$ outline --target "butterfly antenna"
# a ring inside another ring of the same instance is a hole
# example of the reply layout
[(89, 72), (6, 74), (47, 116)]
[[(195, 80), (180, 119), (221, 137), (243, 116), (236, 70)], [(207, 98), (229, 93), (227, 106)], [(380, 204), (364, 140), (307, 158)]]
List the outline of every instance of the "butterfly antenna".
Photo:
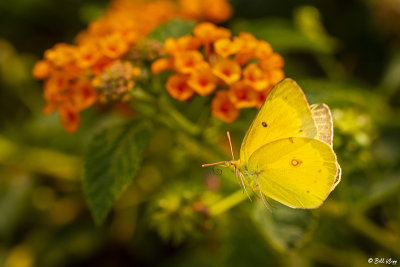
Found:
[(235, 160), (234, 157), (233, 149), (230, 135), (229, 131), (227, 131), (227, 136), (229, 141), (230, 147), (231, 152), (233, 161)]
[(202, 164), (202, 167), (206, 167), (210, 166), (219, 165), (222, 167), (226, 167), (226, 161), (223, 161), (219, 162), (206, 164)]

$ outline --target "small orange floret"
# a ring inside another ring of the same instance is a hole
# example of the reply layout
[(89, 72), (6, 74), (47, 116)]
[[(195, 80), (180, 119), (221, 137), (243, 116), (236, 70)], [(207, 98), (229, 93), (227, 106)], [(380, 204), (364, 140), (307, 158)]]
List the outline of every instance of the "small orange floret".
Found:
[(92, 66), (98, 61), (101, 56), (98, 47), (92, 44), (88, 44), (86, 45), (80, 46), (77, 53), (77, 65), (81, 68), (88, 68)]
[(192, 72), (196, 66), (204, 61), (203, 56), (200, 52), (196, 51), (186, 51), (179, 53), (175, 54), (174, 59), (174, 66), (177, 72), (185, 74), (188, 74)]
[(218, 118), (227, 123), (230, 123), (237, 119), (239, 115), (239, 111), (235, 106), (230, 100), (228, 91), (218, 91), (212, 102), (211, 108), (212, 110), (212, 115)]
[(218, 62), (213, 66), (213, 73), (227, 84), (232, 84), (240, 79), (241, 73), (241, 69), (239, 65), (239, 64), (232, 60), (226, 59), (223, 60)]
[(151, 72), (154, 74), (158, 74), (162, 72), (171, 68), (171, 60), (166, 58), (160, 58), (153, 62), (151, 66)]
[(116, 32), (107, 36), (100, 40), (100, 45), (102, 49), (103, 54), (110, 58), (117, 58), (121, 56), (128, 51), (129, 47), (127, 41), (120, 34)]
[(255, 53), (257, 46), (259, 42), (252, 34), (243, 32), (238, 37), (233, 40), (235, 40), (241, 44), (240, 49), (238, 53), (236, 54), (235, 59), (240, 65), (243, 65), (255, 57)]
[(231, 34), (230, 30), (227, 29), (222, 27), (218, 27), (215, 25), (211, 23), (207, 22), (204, 22), (197, 24), (195, 28), (193, 30), (194, 35), (201, 41), (204, 43), (208, 43), (217, 41), (219, 39), (226, 38), (230, 38)]
[(198, 66), (193, 72), (190, 76), (189, 80), (188, 81), (188, 85), (196, 92), (200, 95), (204, 96), (209, 94), (215, 90), (216, 86), (217, 78), (214, 76), (208, 63), (203, 63)]
[(223, 57), (227, 57), (238, 52), (240, 48), (240, 42), (239, 44), (238, 40), (232, 41), (230, 39), (226, 38), (222, 39), (220, 39), (215, 42), (214, 46), (215, 52)]
[(267, 42), (263, 40), (260, 40), (258, 43), (257, 47), (255, 49), (255, 57), (259, 59), (265, 59), (271, 56), (273, 52), (272, 46)]
[(65, 130), (68, 132), (74, 132), (77, 130), (81, 120), (79, 112), (76, 108), (70, 105), (65, 105), (59, 108), (59, 115), (62, 122)]
[(258, 41), (253, 34), (246, 32), (241, 32), (237, 38), (238, 38), (243, 41), (243, 49), (254, 49), (258, 45)]
[(200, 45), (200, 41), (195, 37), (188, 35), (184, 36), (183, 36), (177, 39), (177, 44), (178, 48), (182, 51), (189, 50), (196, 50), (198, 49)]
[(268, 89), (260, 92), (256, 92), (258, 93), (258, 103), (256, 107), (258, 109), (260, 109), (263, 104), (264, 103), (266, 98), (272, 89), (274, 87), (270, 86)]
[(284, 79), (285, 75), (283, 70), (279, 69), (275, 69), (267, 72), (271, 85), (275, 85), (276, 84), (282, 80)]
[(243, 73), (244, 79), (244, 83), (245, 83), (253, 88), (258, 91), (261, 91), (266, 89), (269, 85), (269, 83), (267, 75), (254, 63), (253, 63), (251, 64), (250, 64), (244, 69)]
[(44, 95), (45, 99), (49, 102), (55, 102), (56, 100), (59, 101), (59, 99), (63, 90), (67, 89), (67, 88), (69, 84), (69, 80), (67, 76), (62, 73), (58, 72), (53, 74), (50, 78), (45, 81), (44, 86)]
[(221, 22), (226, 20), (230, 17), (232, 13), (232, 9), (227, 0), (200, 0), (203, 2), (205, 13), (204, 15), (205, 19), (215, 22)]
[(166, 39), (164, 43), (164, 51), (169, 54), (172, 54), (189, 50), (196, 50), (200, 47), (200, 43), (198, 39), (194, 37), (189, 35), (185, 35), (177, 39), (171, 37)]
[(76, 65), (76, 62), (72, 62), (65, 65), (64, 65), (63, 69), (64, 73), (70, 76), (76, 77), (82, 75), (84, 71), (85, 70)]
[(236, 108), (244, 108), (257, 107), (257, 106), (259, 102), (259, 97), (258, 93), (249, 86), (244, 83), (245, 82), (240, 81), (231, 86), (229, 90), (229, 95), (230, 101), (234, 104)]
[(180, 7), (182, 14), (185, 18), (196, 18), (200, 20), (204, 20), (216, 22), (220, 22), (224, 21), (230, 17), (232, 12), (232, 9), (227, 0), (179, 0)]
[(188, 82), (188, 78), (186, 75), (178, 74), (173, 74), (175, 75), (171, 75), (167, 81), (166, 86), (167, 90), (170, 94), (173, 97), (179, 100), (180, 101), (184, 101), (188, 99), (193, 96), (194, 92), (189, 86), (187, 82)]
[(104, 56), (102, 57), (101, 57), (91, 69), (93, 73), (93, 74), (98, 75), (102, 73), (108, 66), (112, 64), (113, 60), (105, 56)]
[(56, 44), (53, 48), (46, 50), (44, 55), (45, 59), (52, 63), (53, 65), (57, 67), (61, 67), (69, 63), (74, 61), (76, 56), (76, 47), (68, 44), (60, 43), (61, 44)]
[(76, 109), (81, 110), (87, 108), (93, 104), (97, 101), (97, 94), (94, 88), (93, 88), (91, 80), (90, 80), (86, 78), (81, 78), (74, 84), (73, 89), (73, 95), (72, 97), (73, 103), (76, 108)]
[(179, 3), (181, 11), (184, 16), (184, 17), (189, 18), (197, 17), (198, 18), (202, 17), (202, 9), (203, 11), (202, 1), (200, 0), (179, 0)]
[(36, 62), (33, 68), (33, 74), (34, 78), (39, 79), (44, 79), (48, 77), (50, 75), (51, 71), (51, 65), (45, 60), (41, 60), (37, 62)]
[(284, 63), (283, 59), (279, 54), (275, 53), (274, 53), (269, 56), (270, 57), (265, 58), (259, 62), (260, 67), (265, 71), (268, 71), (274, 69), (280, 69), (283, 67)]
[(175, 38), (171, 37), (168, 37), (164, 42), (163, 48), (166, 53), (171, 54), (178, 52), (181, 52), (180, 48), (178, 47), (177, 40)]

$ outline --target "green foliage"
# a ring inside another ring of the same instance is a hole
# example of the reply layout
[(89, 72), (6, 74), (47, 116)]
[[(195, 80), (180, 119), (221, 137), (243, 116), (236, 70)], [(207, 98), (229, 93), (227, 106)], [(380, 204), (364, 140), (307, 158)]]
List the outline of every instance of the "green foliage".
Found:
[(151, 131), (149, 125), (139, 121), (120, 126), (114, 126), (106, 129), (95, 135), (92, 141), (89, 145), (88, 150), (85, 156), (84, 166), (83, 189), (94, 218), (97, 224), (101, 224), (105, 218), (109, 210), (117, 199), (124, 191), (133, 180), (142, 160), (143, 153), (151, 137)]
[(267, 212), (265, 207), (261, 201), (259, 201), (255, 206), (253, 214), (253, 218), (260, 229), (260, 231), (264, 236), (277, 250), (282, 252), (294, 250), (299, 248), (306, 243), (311, 236), (317, 225), (318, 221), (318, 217), (311, 210), (292, 209), (275, 202), (276, 208), (272, 208), (272, 212)]
[(173, 19), (156, 28), (153, 32), (149, 34), (148, 38), (150, 39), (154, 39), (158, 41), (163, 42), (168, 38), (170, 37), (177, 38), (187, 34), (190, 34), (196, 22), (178, 19)]
[(202, 192), (193, 186), (190, 190), (188, 186), (181, 185), (171, 185), (168, 189), (163, 191), (159, 196), (155, 197), (155, 201), (150, 206), (149, 212), (150, 216), (149, 221), (150, 225), (154, 228), (163, 239), (167, 241), (171, 241), (175, 246), (187, 240), (194, 239), (201, 237), (201, 233), (209, 231), (212, 227), (212, 223), (209, 215), (208, 208), (210, 202), (215, 201), (215, 197), (211, 194)]

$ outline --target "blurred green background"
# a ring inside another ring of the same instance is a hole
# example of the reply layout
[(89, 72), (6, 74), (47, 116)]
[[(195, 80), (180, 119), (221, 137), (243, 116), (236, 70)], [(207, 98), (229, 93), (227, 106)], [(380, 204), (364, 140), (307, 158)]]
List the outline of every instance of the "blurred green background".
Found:
[[(225, 135), (226, 129), (231, 131), (236, 152), (256, 110), (245, 110), (233, 124), (224, 124), (212, 118), (208, 120), (202, 134), (194, 138), (162, 128), (156, 131), (136, 179), (121, 197), (103, 226), (96, 227), (85, 202), (80, 184), (82, 156), (92, 136), (99, 128), (128, 119), (110, 110), (91, 109), (84, 112), (80, 130), (74, 134), (64, 133), (57, 114), (44, 116), (41, 84), (32, 79), (31, 70), (34, 62), (41, 58), (44, 51), (59, 42), (72, 42), (75, 35), (86, 27), (107, 6), (107, 1), (59, 0), (0, 1), (0, 267), (48, 266), (370, 266), (368, 259), (382, 258), (400, 261), (400, 7), (400, 0), (343, 1), (291, 0), (279, 1), (231, 0), (235, 14), (224, 25), (236, 33), (247, 31), (271, 43), (274, 49), (284, 57), (286, 76), (295, 79), (304, 90), (310, 103), (325, 102), (331, 107), (335, 126), (334, 147), (342, 168), (342, 181), (320, 209), (311, 211), (292, 210), (275, 203), (276, 208), (271, 214), (257, 201), (244, 200), (234, 177), (227, 171), (201, 169), (201, 164), (215, 160), (226, 160), (230, 158)], [(200, 109), (209, 108), (209, 100), (197, 97), (191, 104), (172, 102), (195, 123)], [(211, 155), (206, 147), (218, 148), (219, 153)], [(206, 212), (213, 206), (214, 214)]]

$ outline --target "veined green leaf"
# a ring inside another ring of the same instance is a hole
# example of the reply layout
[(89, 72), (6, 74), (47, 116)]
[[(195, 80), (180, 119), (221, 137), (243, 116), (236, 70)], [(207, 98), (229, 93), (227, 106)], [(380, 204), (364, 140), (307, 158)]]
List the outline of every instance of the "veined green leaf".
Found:
[(277, 202), (273, 202), (276, 207), (273, 212), (269, 212), (259, 200), (252, 214), (252, 218), (260, 232), (269, 243), (276, 249), (282, 252), (286, 252), (300, 247), (309, 240), (317, 225), (318, 217), (313, 211), (302, 209), (292, 209)]
[(84, 172), (83, 187), (86, 198), (95, 220), (97, 224), (101, 224), (114, 203), (127, 187), (133, 180), (138, 169), (139, 169), (143, 153), (149, 142), (151, 135), (151, 128), (147, 123), (139, 122), (135, 122), (124, 125), (108, 128), (96, 134), (90, 143), (84, 161)]

